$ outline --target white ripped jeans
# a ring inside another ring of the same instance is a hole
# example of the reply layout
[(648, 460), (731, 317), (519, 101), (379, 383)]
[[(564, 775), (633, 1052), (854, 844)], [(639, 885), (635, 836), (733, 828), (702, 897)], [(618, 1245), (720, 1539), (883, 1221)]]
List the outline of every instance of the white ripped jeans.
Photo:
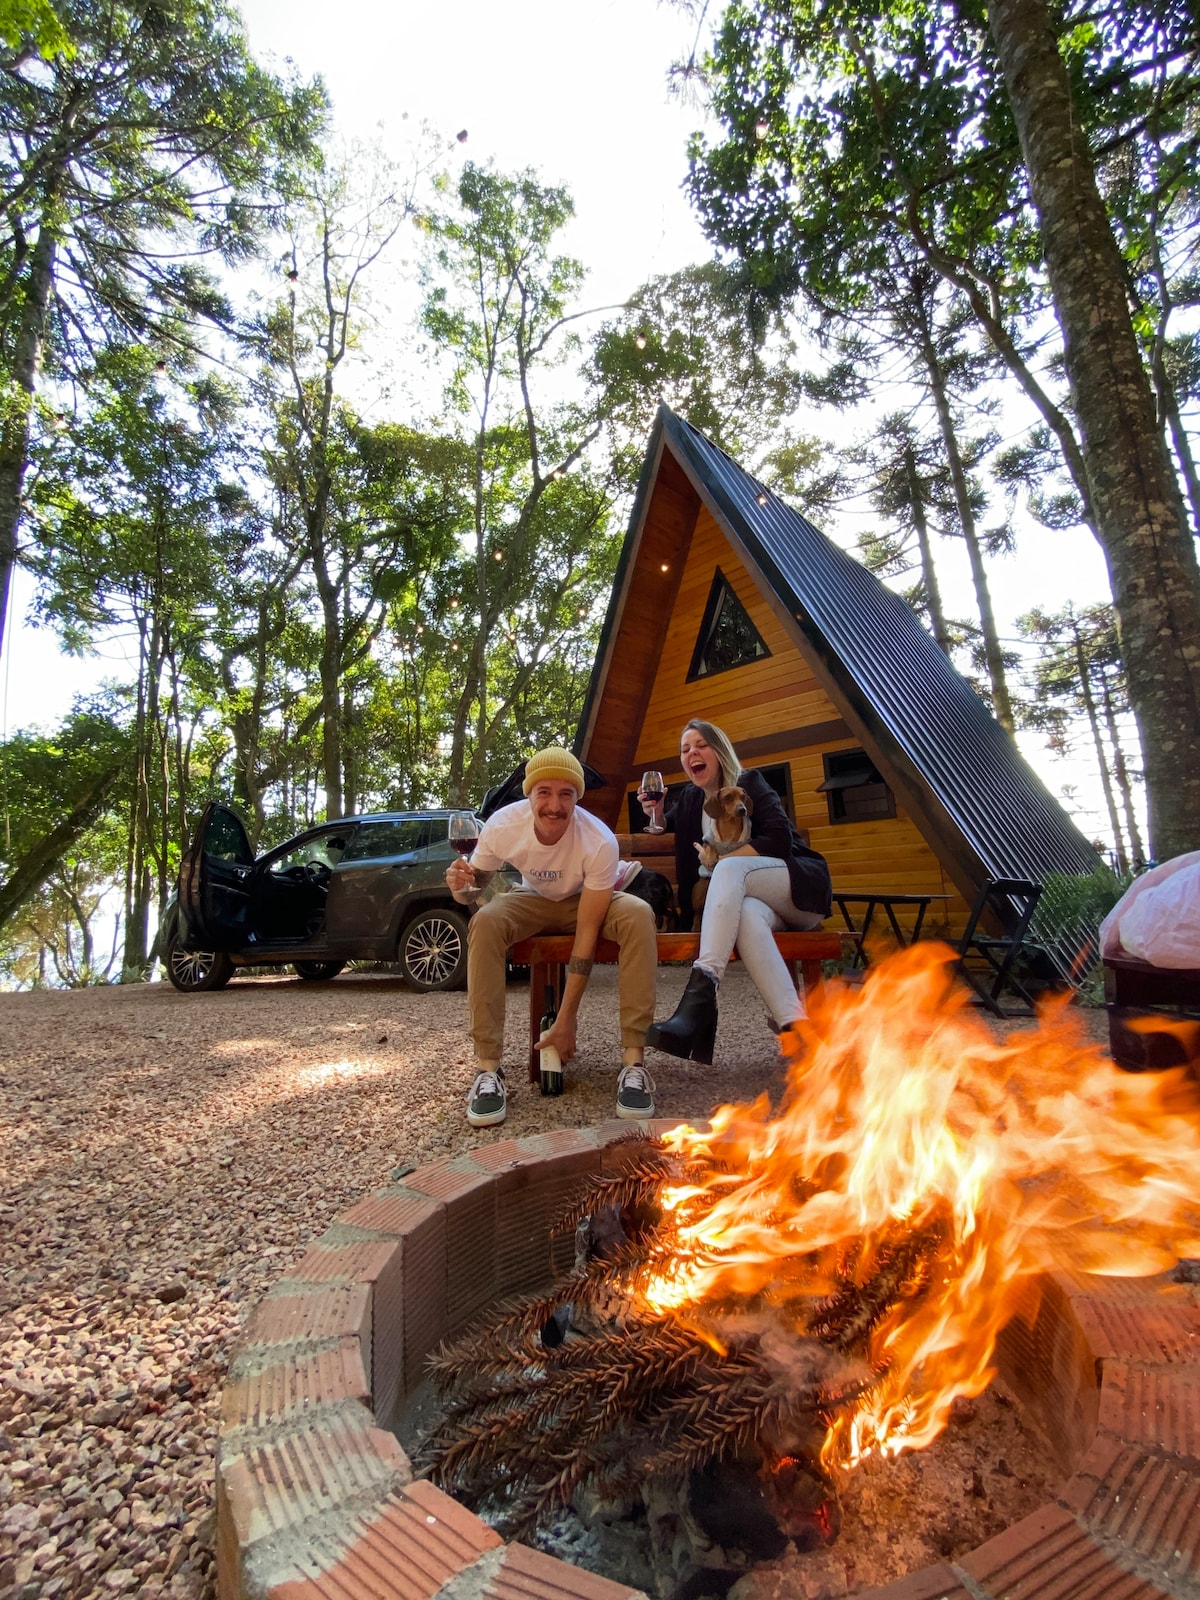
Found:
[(781, 859), (756, 856), (724, 856), (713, 869), (702, 918), (699, 956), (695, 963), (720, 984), (735, 944), (741, 958), (777, 1026), (784, 1027), (805, 1014), (803, 1000), (797, 991), (787, 964), (779, 953), (772, 934), (783, 929), (806, 930), (821, 925), (822, 915), (798, 910), (791, 900), (790, 875)]

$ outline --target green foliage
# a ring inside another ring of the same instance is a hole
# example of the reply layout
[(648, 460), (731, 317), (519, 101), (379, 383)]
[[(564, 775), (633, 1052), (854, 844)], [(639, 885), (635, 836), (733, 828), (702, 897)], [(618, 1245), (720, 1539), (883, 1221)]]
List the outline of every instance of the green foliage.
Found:
[(19, 49), (27, 40), (45, 61), (58, 54), (73, 55), (73, 49), (56, 11), (46, 0), (0, 0), (0, 42), (13, 49)]
[[(596, 408), (581, 398), (548, 400), (547, 372), (565, 363), (578, 349), (570, 306), (583, 278), (579, 263), (554, 251), (555, 237), (574, 210), (565, 190), (541, 184), (531, 172), (509, 175), (467, 164), (451, 201), (425, 219), (431, 242), (422, 325), (442, 359), (447, 403), (471, 462), (469, 519), (460, 530), (459, 554), (429, 582), (398, 641), (412, 660), (438, 651), (456, 680), (449, 725), (445, 796), (452, 804), (476, 799), (532, 747), (519, 717), (533, 703), (565, 703), (546, 691), (555, 679), (568, 685), (576, 672), (575, 652), (587, 652), (616, 561), (610, 485), (589, 454), (602, 429)], [(574, 727), (559, 724), (553, 736), (569, 740)]]
[(1097, 930), (1100, 923), (1115, 906), (1133, 880), (1132, 872), (1119, 873), (1103, 862), (1098, 862), (1089, 875), (1049, 873), (1045, 880), (1035, 919), (1035, 930), (1039, 937), (1051, 939), (1068, 934), (1081, 927)]
[(0, 804), (4, 813), (0, 827), (0, 868), (7, 877), (15, 863), (60, 820), (65, 803), (118, 761), (127, 764), (132, 750), (129, 734), (102, 699), (92, 703), (82, 702), (54, 733), (18, 732), (0, 746)]

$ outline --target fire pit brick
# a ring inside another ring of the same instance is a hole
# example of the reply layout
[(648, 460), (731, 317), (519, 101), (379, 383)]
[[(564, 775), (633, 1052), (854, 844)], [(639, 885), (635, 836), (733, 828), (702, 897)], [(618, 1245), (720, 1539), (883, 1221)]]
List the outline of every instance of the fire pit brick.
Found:
[(330, 1535), (322, 1542), (334, 1558), (316, 1570), (302, 1571), (295, 1557), (285, 1557), (294, 1570), (285, 1574), (281, 1561), (279, 1576), (273, 1579), (265, 1562), (261, 1564), (262, 1591), (276, 1600), (428, 1600), (458, 1575), (503, 1551), (502, 1542), (489, 1528), (431, 1485), (415, 1483), (388, 1498), (378, 1513), (340, 1537)]
[(944, 1564), (939, 1564), (894, 1581), (873, 1591), (873, 1600), (973, 1600), (972, 1592), (963, 1586), (952, 1568)]
[(1056, 1274), (1068, 1289), (1074, 1313), (1098, 1357), (1141, 1361), (1148, 1364), (1189, 1363), (1200, 1358), (1200, 1308), (1187, 1288), (1161, 1276), (1138, 1279), (1094, 1278), (1089, 1280), (1078, 1275)]
[(1065, 1507), (1050, 1505), (1029, 1516), (962, 1559), (957, 1565), (991, 1597), (1001, 1600), (1125, 1600), (1166, 1600), (1166, 1591), (1117, 1565), (1111, 1555), (1100, 1547)]
[(285, 1423), (323, 1404), (353, 1400), (369, 1406), (370, 1392), (359, 1339), (344, 1337), (331, 1346), (317, 1342), (301, 1350), (292, 1345), (263, 1349), (245, 1348), (232, 1365), (222, 1398), (222, 1428), (228, 1430), (239, 1428), (261, 1429), (273, 1423)]
[(1148, 1445), (1171, 1453), (1200, 1459), (1200, 1364), (1184, 1367), (1156, 1368), (1107, 1360), (1104, 1364), (1098, 1423), (1103, 1430), (1131, 1443)]
[(1200, 1462), (1133, 1448), (1108, 1438), (1100, 1438), (1063, 1497), (1090, 1530), (1122, 1544), (1159, 1568), (1169, 1577), (1192, 1581), (1200, 1572)]
[[(486, 1600), (621, 1600), (634, 1592), (522, 1546), (506, 1546), (479, 1519), (428, 1483), (411, 1481), (411, 1466), (393, 1436), (375, 1425), (421, 1377), (426, 1356), (490, 1300), (539, 1286), (570, 1259), (569, 1239), (551, 1260), (545, 1229), (568, 1205), (584, 1178), (619, 1170), (638, 1153), (627, 1124), (613, 1123), (497, 1142), (425, 1168), (360, 1203), (338, 1221), (256, 1310), (229, 1372), (218, 1452), (218, 1575), (221, 1600), (428, 1600), (446, 1585)], [(1175, 1600), (1200, 1584), (1200, 1305), (1194, 1292), (1165, 1280), (1094, 1279), (1057, 1272), (1030, 1289), (1024, 1311), (1002, 1335), (997, 1364), (1064, 1460), (1064, 1483), (1058, 1499), (957, 1562), (927, 1568), (872, 1592), (876, 1600)], [(368, 1374), (374, 1414), (364, 1403)]]
[(556, 1560), (540, 1552), (519, 1544), (508, 1546), (494, 1576), (488, 1579), (479, 1592), (491, 1600), (578, 1600), (621, 1600), (639, 1592)]

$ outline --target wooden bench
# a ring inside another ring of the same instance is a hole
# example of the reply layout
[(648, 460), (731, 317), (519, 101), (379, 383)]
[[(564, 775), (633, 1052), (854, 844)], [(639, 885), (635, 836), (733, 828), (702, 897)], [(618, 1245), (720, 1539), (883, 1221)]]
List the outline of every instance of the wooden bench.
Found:
[[(530, 967), (530, 1024), (529, 1081), (539, 1082), (539, 1062), (536, 1047), (547, 989), (552, 989), (556, 1003), (561, 996), (565, 967), (574, 944), (573, 934), (545, 934), (521, 940), (510, 947), (509, 958), (513, 964)], [(813, 993), (822, 983), (822, 961), (841, 959), (846, 942), (855, 942), (856, 936), (837, 931), (782, 932), (773, 935), (784, 960), (800, 967), (806, 990)], [(657, 958), (660, 963), (692, 962), (699, 955), (699, 933), (660, 933), (657, 937)], [(603, 938), (598, 942), (594, 960), (601, 964), (616, 964), (620, 947)]]
[[(1122, 954), (1103, 957), (1105, 1000), (1109, 1023), (1110, 1052), (1119, 1066), (1132, 1071), (1186, 1065), (1200, 1074), (1200, 969), (1158, 968), (1138, 958)], [(1153, 1024), (1157, 1018), (1164, 1026), (1146, 1031), (1136, 1024)]]

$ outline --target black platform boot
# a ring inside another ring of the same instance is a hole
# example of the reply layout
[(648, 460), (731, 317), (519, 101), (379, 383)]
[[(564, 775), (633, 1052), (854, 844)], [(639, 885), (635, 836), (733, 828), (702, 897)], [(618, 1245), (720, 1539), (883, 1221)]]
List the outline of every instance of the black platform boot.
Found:
[(646, 1044), (678, 1057), (711, 1065), (717, 1022), (716, 984), (710, 975), (701, 968), (693, 966), (687, 985), (673, 1016), (666, 1021), (654, 1023), (647, 1032)]

